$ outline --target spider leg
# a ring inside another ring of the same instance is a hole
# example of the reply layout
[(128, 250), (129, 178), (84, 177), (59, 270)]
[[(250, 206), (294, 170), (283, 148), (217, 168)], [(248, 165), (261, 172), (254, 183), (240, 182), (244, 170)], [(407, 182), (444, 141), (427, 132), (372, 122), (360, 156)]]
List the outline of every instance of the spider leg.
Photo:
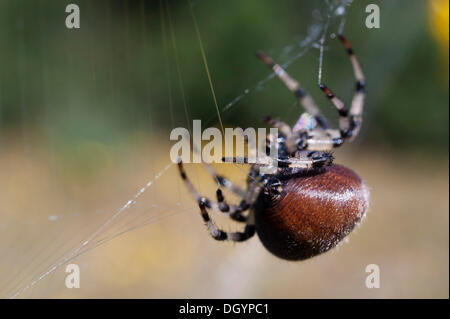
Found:
[(289, 137), (292, 135), (292, 131), (290, 126), (284, 122), (280, 121), (276, 119), (271, 118), (270, 116), (267, 116), (263, 118), (264, 123), (265, 122), (272, 127), (280, 129), (278, 130), (287, 137)]
[(356, 81), (355, 93), (351, 103), (350, 114), (350, 126), (349, 131), (346, 132), (346, 137), (352, 139), (356, 137), (359, 132), (362, 122), (362, 115), (364, 103), (365, 95), (365, 81), (363, 73), (361, 68), (352, 48), (347, 40), (344, 36), (340, 35), (339, 34), (339, 38), (345, 47), (349, 55), (353, 70)]
[[(269, 156), (263, 157), (257, 159), (257, 163), (252, 164), (258, 166), (266, 166), (273, 165), (274, 160), (279, 168), (315, 168), (325, 166), (331, 164), (333, 160), (333, 156), (328, 152), (316, 151), (303, 150), (297, 151), (296, 157), (291, 157), (284, 159), (273, 159)], [(233, 163), (248, 163), (248, 157), (226, 157), (222, 159), (224, 162)]]
[(348, 108), (345, 106), (344, 102), (334, 95), (334, 93), (324, 84), (320, 84), (320, 89), (325, 93), (329, 100), (333, 103), (337, 110), (339, 115), (339, 124), (340, 134), (343, 139), (345, 139), (350, 129), (349, 112)]
[(248, 219), (245, 227), (244, 232), (227, 232), (217, 228), (211, 220), (206, 208), (208, 207), (208, 204), (203, 197), (199, 202), (199, 206), (202, 218), (206, 225), (213, 239), (221, 241), (228, 240), (237, 242), (241, 242), (247, 240), (252, 237), (255, 233), (255, 228), (253, 215), (251, 212), (252, 217)]
[(247, 218), (247, 217), (241, 214), (245, 211), (250, 207), (245, 200), (245, 199), (242, 200), (239, 206), (234, 205), (230, 205), (225, 202), (225, 199), (222, 192), (220, 188), (218, 188), (216, 192), (217, 202), (218, 207), (221, 212), (227, 212), (230, 218), (233, 220), (240, 222), (245, 222)]
[(338, 147), (343, 144), (344, 140), (342, 136), (341, 131), (337, 129), (328, 129), (326, 130), (314, 130), (309, 132), (307, 137), (307, 141), (306, 150), (325, 151), (329, 151), (336, 147)]
[[(215, 170), (211, 165), (204, 162), (202, 162), (202, 163), (206, 170), (215, 181), (220, 185), (228, 189), (235, 194), (241, 197), (245, 197), (245, 191), (240, 188), (224, 177), (220, 175), (217, 174)], [(200, 151), (192, 140), (190, 140), (190, 146), (192, 151), (198, 154), (200, 153)]]
[(291, 92), (293, 92), (298, 99), (300, 103), (306, 110), (310, 114), (315, 118), (320, 127), (325, 128), (327, 127), (327, 123), (325, 117), (321, 113), (318, 107), (313, 100), (311, 96), (301, 89), (299, 83), (294, 79), (279, 65), (274, 62), (272, 58), (261, 51), (257, 51), (257, 57), (271, 69), (275, 73)]
[(362, 116), (365, 94), (365, 80), (361, 68), (352, 48), (347, 40), (344, 36), (340, 35), (338, 37), (349, 55), (356, 81), (356, 88), (350, 109), (346, 108), (343, 102), (339, 99), (323, 84), (319, 85), (322, 90), (336, 107), (339, 113), (340, 118), (339, 123), (342, 138), (351, 140), (355, 138), (359, 132), (362, 122)]
[(246, 222), (246, 217), (241, 213), (247, 210), (250, 206), (244, 198), (239, 205), (228, 205), (224, 200), (224, 196), (219, 188), (216, 193), (217, 198), (217, 202), (213, 202), (206, 198), (201, 196), (196, 190), (188, 178), (185, 171), (181, 161), (179, 161), (178, 166), (180, 175), (189, 191), (197, 202), (199, 203), (202, 201), (205, 203), (206, 207), (214, 209), (222, 213), (226, 214), (232, 219), (236, 221), (242, 222)]
[(272, 160), (271, 157), (267, 156), (261, 156), (254, 159), (256, 163), (250, 163), (248, 157), (224, 157), (223, 156), (222, 161), (226, 163), (232, 163), (249, 164), (253, 164), (259, 166), (267, 166), (272, 164)]
[[(185, 172), (181, 160), (178, 164), (180, 174), (190, 192), (197, 201), (200, 209), (201, 216), (207, 227), (212, 237), (217, 240), (229, 240), (233, 241), (238, 242), (244, 241), (250, 238), (255, 234), (254, 217), (252, 213), (244, 220), (246, 224), (244, 232), (227, 232), (217, 228), (212, 221), (207, 211), (207, 208), (214, 208), (213, 203), (204, 197), (200, 197), (200, 196), (190, 182)], [(219, 188), (217, 195), (219, 203), (224, 203), (224, 198)], [(223, 205), (217, 204), (217, 208), (221, 211), (226, 210), (227, 206), (230, 210), (232, 209), (228, 205)], [(251, 206), (247, 205), (246, 210)], [(232, 217), (232, 214), (229, 215)], [(239, 216), (243, 217), (242, 215)]]
[(278, 164), (280, 167), (295, 168), (303, 168), (307, 169), (312, 168), (318, 168), (330, 165), (334, 159), (331, 153), (327, 152), (317, 151), (311, 151), (301, 150), (303, 151), (298, 151), (295, 157), (290, 157), (286, 159), (278, 159)]
[(222, 186), (229, 190), (233, 193), (237, 195), (242, 198), (244, 197), (246, 192), (239, 187), (223, 176), (222, 175), (218, 175), (215, 170), (212, 166), (208, 164), (203, 162), (203, 164), (206, 170), (217, 183)]

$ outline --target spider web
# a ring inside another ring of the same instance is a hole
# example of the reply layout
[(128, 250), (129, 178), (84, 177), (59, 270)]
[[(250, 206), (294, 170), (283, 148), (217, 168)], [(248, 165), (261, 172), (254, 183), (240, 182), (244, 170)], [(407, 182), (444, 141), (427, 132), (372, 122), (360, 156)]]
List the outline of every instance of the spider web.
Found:
[[(112, 240), (143, 227), (159, 222), (172, 216), (196, 211), (195, 205), (187, 209), (180, 192), (183, 192), (183, 185), (180, 186), (175, 165), (168, 162), (160, 167), (152, 164), (153, 177), (142, 183), (136, 185), (136, 191), (131, 195), (123, 196), (106, 204), (95, 213), (49, 214), (48, 219), (34, 220), (30, 219), (25, 221), (32, 224), (32, 231), (24, 235), (23, 225), (6, 225), (4, 235), (5, 240), (0, 247), (0, 251), (9, 251), (3, 255), (2, 275), (0, 282), (0, 295), (4, 297), (40, 297), (45, 290), (51, 289), (50, 278), (56, 271), (85, 254), (96, 250)], [(272, 48), (278, 62), (286, 69), (308, 53), (317, 55), (317, 80), (320, 84), (323, 75), (324, 55), (328, 38), (343, 31), (347, 9), (353, 0), (321, 1), (320, 6), (311, 13), (312, 22), (298, 39), (280, 48)], [(160, 5), (161, 27), (161, 35), (164, 41), (164, 54), (172, 53), (176, 61), (175, 66), (166, 65), (176, 74), (175, 81), (168, 76), (167, 89), (170, 107), (169, 113), (174, 128), (173, 112), (174, 96), (178, 87), (188, 127), (190, 121), (189, 108), (187, 104), (179, 56), (183, 53), (178, 50), (176, 34), (173, 28), (169, 3), (161, 1)], [(272, 72), (261, 79), (254, 82), (228, 102), (223, 105), (216, 104), (216, 114), (205, 121), (205, 125), (218, 124), (221, 115), (236, 112), (247, 97), (263, 91), (267, 83), (276, 77)], [(177, 180), (176, 197), (168, 199), (160, 196), (162, 192), (159, 188), (162, 181)], [(191, 3), (193, 21), (192, 29), (198, 24), (195, 20), (197, 7), (202, 5), (201, 0)], [(208, 66), (207, 49), (203, 66)], [(27, 240), (21, 240), (26, 244), (19, 244), (19, 239), (25, 236)], [(200, 35), (203, 27), (199, 24), (198, 29)], [(202, 38), (198, 36), (199, 44), (202, 47)], [(214, 88), (211, 82), (211, 91), (214, 96)], [(209, 89), (205, 86), (205, 95)], [(44, 286), (39, 291), (38, 286)]]

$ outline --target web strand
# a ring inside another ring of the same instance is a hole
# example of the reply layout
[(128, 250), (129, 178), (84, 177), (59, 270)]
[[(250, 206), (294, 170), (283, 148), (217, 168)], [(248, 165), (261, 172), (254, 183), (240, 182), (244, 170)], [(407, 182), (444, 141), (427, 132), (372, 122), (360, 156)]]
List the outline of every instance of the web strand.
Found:
[(103, 224), (92, 234), (77, 248), (61, 261), (56, 263), (29, 284), (12, 295), (10, 298), (14, 298), (18, 296), (28, 289), (35, 285), (40, 281), (71, 260), (76, 256), (94, 239), (103, 231), (120, 215), (134, 205), (141, 195), (157, 181), (174, 163), (170, 163), (151, 180), (135, 194), (133, 198), (131, 199), (115, 213)]
[(188, 0), (191, 14), (192, 16), (199, 44), (204, 65), (207, 75), (211, 91), (216, 109), (217, 114), (220, 124), (223, 135), (224, 135), (224, 128), (222, 120), (217, 101), (216, 96), (211, 77), (208, 65), (206, 56), (201, 37), (200, 32), (198, 25), (197, 20), (195, 16), (194, 11), (192, 4), (190, 0)]

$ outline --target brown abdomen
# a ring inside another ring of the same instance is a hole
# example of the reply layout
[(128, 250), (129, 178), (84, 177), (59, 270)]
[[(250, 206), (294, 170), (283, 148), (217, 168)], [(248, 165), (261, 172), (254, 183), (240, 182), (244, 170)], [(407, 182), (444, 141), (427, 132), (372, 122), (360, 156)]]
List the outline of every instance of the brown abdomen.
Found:
[(270, 198), (262, 192), (258, 201), (255, 212), (256, 230), (263, 245), (271, 252), (281, 258), (291, 260), (299, 260), (306, 259), (324, 252), (335, 246), (358, 224), (363, 217), (368, 207), (368, 191), (364, 183), (356, 173), (349, 169), (339, 165), (332, 165), (327, 167), (320, 173), (314, 174), (308, 173), (295, 175), (282, 181), (284, 194), (276, 198)]

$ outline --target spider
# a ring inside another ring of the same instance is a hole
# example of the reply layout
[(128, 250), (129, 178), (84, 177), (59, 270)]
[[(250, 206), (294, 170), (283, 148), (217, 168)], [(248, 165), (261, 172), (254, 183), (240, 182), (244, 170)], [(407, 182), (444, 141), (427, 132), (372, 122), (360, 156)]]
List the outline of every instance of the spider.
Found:
[[(268, 149), (267, 157), (251, 165), (246, 190), (240, 188), (224, 177), (217, 175), (213, 168), (204, 162), (205, 167), (210, 174), (220, 185), (216, 193), (217, 201), (212, 201), (200, 195), (195, 189), (187, 177), (181, 161), (178, 162), (180, 175), (193, 197), (197, 200), (201, 215), (212, 237), (218, 241), (228, 240), (236, 242), (245, 241), (257, 234), (265, 247), (276, 256), (288, 260), (303, 260), (325, 252), (337, 245), (363, 218), (368, 207), (368, 191), (364, 183), (358, 175), (350, 169), (333, 163), (333, 157), (329, 151), (356, 137), (361, 127), (365, 84), (363, 74), (352, 48), (344, 36), (338, 36), (348, 53), (356, 80), (356, 88), (350, 109), (325, 86), (321, 83), (320, 88), (335, 106), (339, 115), (339, 129), (330, 129), (326, 120), (313, 100), (283, 68), (260, 50), (256, 56), (272, 70), (298, 99), (300, 103), (306, 110), (292, 129), (285, 123), (270, 117), (264, 119), (270, 126), (278, 128), (279, 133), (276, 137), (269, 135), (268, 139), (276, 138), (278, 150), (276, 174), (262, 174), (259, 168), (270, 165)], [(209, 215), (208, 208), (228, 215), (233, 220), (245, 224), (245, 230), (236, 232), (227, 232), (216, 227)], [(243, 198), (239, 205), (233, 205), (226, 202), (220, 186)], [(224, 158), (223, 162), (238, 162), (238, 158)]]

